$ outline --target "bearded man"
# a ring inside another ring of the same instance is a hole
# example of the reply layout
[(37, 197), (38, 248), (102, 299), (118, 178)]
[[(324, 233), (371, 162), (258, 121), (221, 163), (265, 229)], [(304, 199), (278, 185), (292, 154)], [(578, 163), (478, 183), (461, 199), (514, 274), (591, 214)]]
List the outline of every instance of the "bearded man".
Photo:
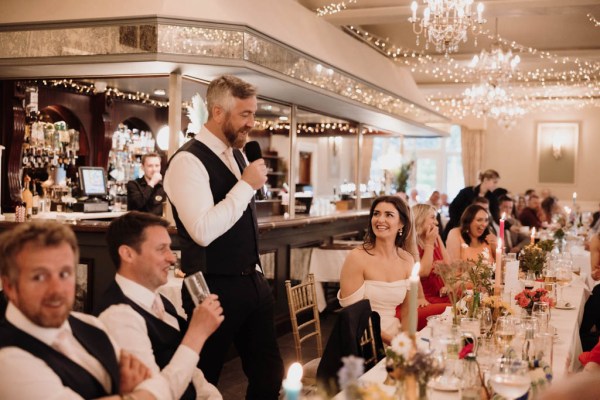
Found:
[[(226, 75), (215, 79), (209, 85), (206, 97), (208, 113), (208, 120), (197, 135), (178, 150), (170, 160), (165, 174), (164, 187), (170, 200), (181, 243), (182, 269), (187, 275), (202, 270), (212, 294), (217, 294), (221, 303), (225, 320), (207, 341), (201, 353), (199, 365), (208, 381), (216, 386), (230, 345), (234, 344), (241, 358), (243, 369), (248, 379), (246, 399), (277, 400), (283, 373), (283, 364), (277, 344), (274, 323), (274, 301), (270, 287), (261, 270), (258, 249), (258, 232), (254, 199), (255, 191), (263, 186), (268, 178), (264, 159), (258, 159), (249, 164), (240, 150), (244, 145), (252, 128), (257, 107), (256, 87), (236, 77)], [(182, 295), (184, 309), (190, 316), (194, 306), (184, 284)]]

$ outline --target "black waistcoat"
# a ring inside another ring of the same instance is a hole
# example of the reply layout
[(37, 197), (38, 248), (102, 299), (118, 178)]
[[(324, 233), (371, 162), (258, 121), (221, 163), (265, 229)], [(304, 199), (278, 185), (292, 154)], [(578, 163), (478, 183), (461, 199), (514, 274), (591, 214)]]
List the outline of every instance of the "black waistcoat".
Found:
[[(242, 216), (230, 229), (207, 246), (203, 247), (194, 242), (179, 217), (176, 207), (171, 203), (176, 224), (181, 241), (182, 261), (182, 270), (187, 274), (202, 270), (205, 274), (226, 275), (238, 275), (252, 266), (260, 263), (258, 253), (258, 228), (256, 223), (254, 198), (242, 215)], [(237, 178), (216, 154), (205, 145), (197, 140), (190, 140), (178, 150), (192, 153), (204, 164), (209, 176), (210, 188), (215, 205), (223, 200), (237, 182)], [(239, 167), (242, 172), (244, 166), (240, 165), (241, 152), (234, 150)], [(190, 175), (196, 171), (189, 171)]]
[[(90, 399), (119, 393), (119, 366), (113, 346), (105, 332), (74, 317), (69, 315), (69, 322), (74, 336), (79, 342), (92, 356), (98, 360), (108, 373), (111, 379), (111, 392), (107, 393), (98, 380), (85, 369), (61, 353), (32, 336), (16, 327), (6, 320), (0, 323), (0, 347), (17, 347), (32, 354), (46, 363), (61, 380), (64, 386), (68, 387), (86, 399)], [(36, 373), (32, 370), (31, 375)]]
[[(155, 361), (161, 370), (168, 365), (181, 342), (184, 334), (187, 329), (187, 321), (178, 315), (173, 305), (165, 297), (161, 295), (166, 312), (177, 318), (181, 331), (172, 327), (141, 307), (125, 295), (117, 283), (113, 281), (105, 292), (94, 313), (98, 315), (111, 306), (118, 304), (126, 304), (130, 306), (139, 314), (144, 318), (155, 358)], [(191, 381), (180, 399), (196, 399), (196, 391)]]

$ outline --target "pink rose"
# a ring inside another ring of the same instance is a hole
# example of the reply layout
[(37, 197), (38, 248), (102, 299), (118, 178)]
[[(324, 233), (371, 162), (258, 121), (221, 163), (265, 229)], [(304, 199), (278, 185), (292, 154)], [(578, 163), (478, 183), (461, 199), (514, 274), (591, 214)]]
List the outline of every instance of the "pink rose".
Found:
[(518, 299), (518, 303), (520, 307), (525, 308), (529, 306), (530, 302), (530, 300), (526, 297), (524, 296)]

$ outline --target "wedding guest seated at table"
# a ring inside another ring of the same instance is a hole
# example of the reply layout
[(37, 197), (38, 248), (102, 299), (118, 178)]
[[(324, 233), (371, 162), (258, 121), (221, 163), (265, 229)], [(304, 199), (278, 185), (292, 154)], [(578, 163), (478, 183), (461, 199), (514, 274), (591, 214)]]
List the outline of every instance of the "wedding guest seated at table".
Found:
[(0, 235), (0, 272), (3, 288), (9, 300), (5, 320), (0, 323), (0, 399), (95, 399), (100, 398), (121, 399), (125, 398), (152, 399), (149, 370), (135, 357), (117, 347), (96, 318), (72, 311), (75, 295), (75, 273), (79, 255), (78, 245), (73, 231), (61, 223), (36, 221), (31, 223), (22, 223)]
[(159, 399), (223, 399), (214, 385), (207, 382), (197, 365), (200, 352), (206, 340), (219, 326), (223, 320), (222, 309), (216, 295), (212, 295), (195, 308), (189, 322), (179, 315), (170, 301), (158, 293), (158, 288), (167, 283), (169, 267), (176, 261), (171, 248), (171, 240), (167, 229), (168, 221), (152, 214), (134, 211), (112, 220), (107, 233), (107, 238), (109, 253), (117, 268), (117, 274), (102, 298), (96, 312), (112, 336), (120, 346), (138, 357), (156, 375), (163, 378), (155, 389), (160, 391)]
[[(481, 206), (488, 212), (488, 216), (490, 214), (489, 205), (489, 201), (487, 198), (481, 197), (476, 197), (478, 198), (474, 199), (473, 204), (476, 204)], [(490, 233), (494, 234), (494, 235), (498, 236), (499, 228), (499, 224), (497, 223), (492, 219), (490, 219), (489, 227)]]
[(561, 207), (557, 198), (553, 196), (547, 196), (541, 203), (541, 207), (544, 217), (544, 221), (549, 224), (560, 221), (566, 222), (566, 215), (563, 208)]
[(523, 226), (534, 227), (538, 230), (542, 225), (542, 221), (539, 215), (541, 213), (540, 208), (540, 204), (539, 195), (533, 193), (528, 196), (527, 205), (521, 212), (518, 217)]
[(507, 253), (517, 253), (526, 245), (530, 243), (530, 239), (529, 235), (521, 233), (521, 229), (522, 225), (515, 215), (515, 208), (513, 199), (507, 195), (503, 195), (498, 198), (500, 206), (500, 213), (505, 216), (505, 248)]
[[(397, 305), (401, 304), (402, 316), (406, 315), (408, 308), (407, 302), (404, 301), (409, 287), (408, 279), (418, 256), (411, 221), (410, 211), (406, 203), (397, 196), (382, 196), (374, 200), (370, 212), (370, 222), (362, 245), (352, 250), (347, 257), (342, 268), (340, 280), (340, 290), (337, 296), (343, 308), (365, 298), (370, 300), (372, 310), (381, 316), (381, 334), (383, 341), (389, 344), (391, 340), (401, 329), (400, 321), (395, 317)], [(421, 305), (427, 305), (426, 301), (422, 298)]]
[(580, 336), (583, 350), (586, 351), (591, 349), (598, 341), (600, 333), (600, 245), (600, 232), (592, 236), (590, 243), (590, 252), (591, 274), (592, 278), (597, 282), (593, 289), (592, 294), (588, 299), (585, 305), (582, 320), (580, 327)]
[(489, 214), (484, 208), (477, 204), (473, 204), (467, 208), (461, 217), (460, 226), (451, 230), (448, 235), (446, 246), (451, 261), (460, 260), (468, 260), (477, 261), (480, 253), (485, 258), (492, 262), (494, 257), (497, 240), (496, 236), (489, 232)]
[(439, 234), (438, 222), (436, 218), (437, 213), (434, 207), (426, 204), (417, 204), (411, 208), (413, 215), (414, 224), (416, 235), (417, 246), (420, 258), (420, 270), (419, 272), (425, 298), (428, 302), (436, 304), (439, 303), (449, 305), (449, 301), (444, 283), (439, 275), (435, 272), (434, 268), (437, 263), (442, 263), (449, 264), (450, 259)]

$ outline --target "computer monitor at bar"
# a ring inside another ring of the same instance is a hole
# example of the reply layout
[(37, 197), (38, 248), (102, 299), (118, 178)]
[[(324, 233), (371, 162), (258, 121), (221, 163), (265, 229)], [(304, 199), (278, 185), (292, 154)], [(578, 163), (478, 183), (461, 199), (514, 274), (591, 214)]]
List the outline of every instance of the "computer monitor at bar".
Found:
[(96, 167), (84, 166), (79, 168), (80, 187), (83, 195), (89, 197), (102, 197), (108, 195), (107, 182), (106, 170), (102, 167)]

